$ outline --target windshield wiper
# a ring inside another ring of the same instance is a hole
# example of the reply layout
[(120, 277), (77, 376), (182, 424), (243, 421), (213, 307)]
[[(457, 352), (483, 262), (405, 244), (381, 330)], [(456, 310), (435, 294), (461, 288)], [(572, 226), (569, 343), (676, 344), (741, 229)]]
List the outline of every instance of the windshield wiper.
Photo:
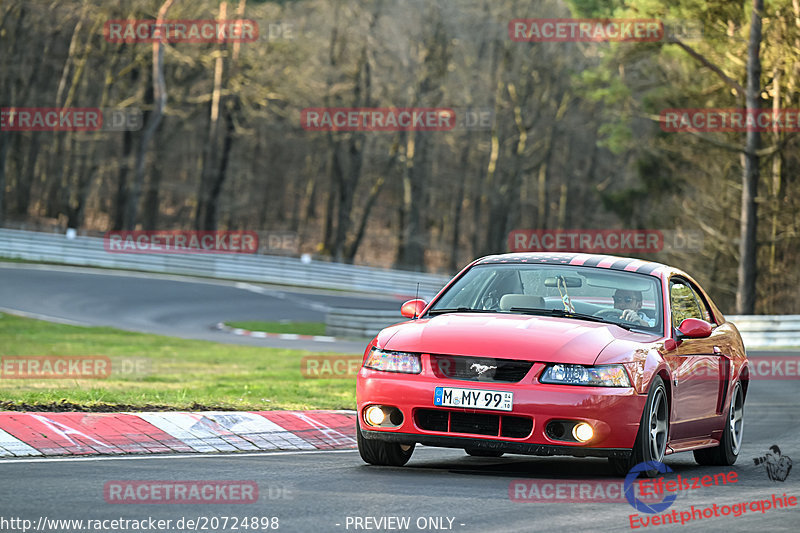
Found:
[(460, 307), (456, 308), (435, 309), (428, 311), (427, 315), (433, 316), (447, 313), (464, 312), (487, 313), (494, 313), (498, 312), (494, 310), (480, 309), (476, 309), (464, 307)]
[(588, 314), (572, 312), (559, 309), (545, 309), (537, 308), (513, 307), (509, 309), (512, 312), (520, 312), (530, 314), (545, 316), (552, 316), (577, 319), (603, 323), (613, 324), (630, 331), (633, 326), (617, 322), (612, 322), (596, 316)]

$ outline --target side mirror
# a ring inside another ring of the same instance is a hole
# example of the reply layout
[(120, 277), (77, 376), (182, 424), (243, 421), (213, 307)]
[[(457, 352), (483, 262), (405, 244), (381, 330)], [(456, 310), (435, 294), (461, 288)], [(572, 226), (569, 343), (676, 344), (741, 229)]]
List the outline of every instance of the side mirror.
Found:
[(710, 336), (712, 332), (712, 325), (704, 320), (693, 318), (687, 318), (683, 320), (678, 328), (680, 335), (687, 338), (706, 338)]
[(415, 318), (419, 316), (425, 308), (427, 304), (424, 300), (420, 299), (414, 299), (405, 302), (401, 307), (401, 316), (408, 318)]

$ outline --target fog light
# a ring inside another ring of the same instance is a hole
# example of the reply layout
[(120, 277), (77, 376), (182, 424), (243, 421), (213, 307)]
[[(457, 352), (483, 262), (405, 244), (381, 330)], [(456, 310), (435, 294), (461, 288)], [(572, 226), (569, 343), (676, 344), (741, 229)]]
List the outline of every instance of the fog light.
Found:
[(585, 442), (591, 439), (593, 435), (593, 429), (589, 424), (584, 422), (580, 422), (574, 426), (572, 432), (573, 436), (577, 441), (581, 442)]
[(378, 426), (382, 424), (385, 419), (385, 415), (383, 411), (379, 406), (374, 405), (367, 408), (365, 413), (366, 419), (369, 424), (373, 426)]

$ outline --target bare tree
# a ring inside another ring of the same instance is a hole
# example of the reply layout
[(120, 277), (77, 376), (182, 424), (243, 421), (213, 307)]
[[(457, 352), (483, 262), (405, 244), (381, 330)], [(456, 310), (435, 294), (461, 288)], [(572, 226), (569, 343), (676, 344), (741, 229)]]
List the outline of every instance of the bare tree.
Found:
[[(164, 74), (163, 60), (165, 43), (157, 39), (153, 44), (153, 57), (152, 61), (154, 110), (149, 117), (142, 133), (136, 157), (134, 172), (134, 179), (131, 185), (131, 191), (127, 203), (125, 215), (125, 227), (132, 230), (135, 226), (138, 212), (138, 206), (144, 180), (145, 163), (148, 147), (161, 121), (167, 98), (166, 84)], [(166, 0), (159, 9), (156, 24), (163, 24), (167, 12), (175, 0)]]

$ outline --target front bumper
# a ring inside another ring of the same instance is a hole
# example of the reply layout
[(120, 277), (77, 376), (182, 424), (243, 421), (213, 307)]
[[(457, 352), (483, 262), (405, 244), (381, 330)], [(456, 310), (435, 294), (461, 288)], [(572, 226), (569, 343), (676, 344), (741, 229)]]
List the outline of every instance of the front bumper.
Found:
[[(647, 396), (637, 394), (633, 388), (590, 387), (546, 384), (539, 383), (537, 379), (546, 365), (537, 362), (522, 380), (516, 383), (472, 381), (445, 379), (435, 376), (431, 370), (427, 356), (423, 356), (423, 370), (421, 374), (406, 374), (390, 373), (361, 368), (357, 380), (357, 408), (363, 438), (455, 448), (474, 448), (532, 455), (558, 455), (612, 457), (628, 457), (635, 441)], [(530, 418), (533, 426), (529, 434), (515, 438), (500, 435), (489, 435), (450, 431), (435, 431), (419, 427), (417, 415), (433, 410), (458, 414), (462, 413)], [(513, 391), (513, 411), (481, 410), (433, 406), (434, 391), (437, 386), (443, 386), (491, 391)], [(545, 430), (549, 422), (563, 420), (588, 422), (594, 430), (593, 438), (584, 443), (551, 438)], [(364, 419), (364, 408), (374, 404), (397, 407), (403, 414), (402, 423), (395, 427), (372, 427)]]
[(396, 433), (396, 432), (366, 430), (362, 429), (361, 433), (364, 438), (395, 442), (402, 444), (422, 444), (427, 446), (466, 449), (471, 448), (517, 454), (547, 456), (570, 455), (576, 457), (610, 457), (626, 459), (630, 456), (632, 449), (594, 448), (579, 446), (565, 446), (549, 445), (482, 438)]

